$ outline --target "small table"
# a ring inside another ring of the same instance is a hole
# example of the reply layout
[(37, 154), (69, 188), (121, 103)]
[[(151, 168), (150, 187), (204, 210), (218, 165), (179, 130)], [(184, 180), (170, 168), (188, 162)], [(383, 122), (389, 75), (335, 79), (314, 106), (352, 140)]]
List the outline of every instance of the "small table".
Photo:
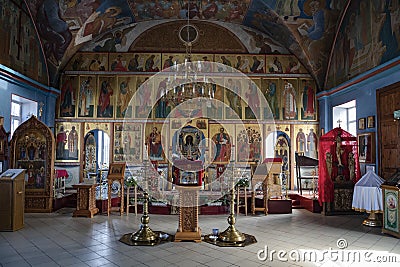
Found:
[(73, 217), (77, 217), (79, 216), (93, 218), (94, 213), (95, 215), (99, 210), (96, 206), (95, 198), (95, 194), (96, 184), (93, 184), (81, 183), (79, 184), (73, 185), (73, 188), (77, 189), (77, 207), (75, 211), (73, 213)]
[(62, 191), (62, 194), (65, 194), (65, 186), (66, 188), (65, 182), (66, 178), (70, 177), (69, 176), (67, 170), (63, 169), (55, 169), (55, 174), (56, 172), (54, 186), (54, 193), (56, 198), (57, 196), (57, 191), (60, 190)]

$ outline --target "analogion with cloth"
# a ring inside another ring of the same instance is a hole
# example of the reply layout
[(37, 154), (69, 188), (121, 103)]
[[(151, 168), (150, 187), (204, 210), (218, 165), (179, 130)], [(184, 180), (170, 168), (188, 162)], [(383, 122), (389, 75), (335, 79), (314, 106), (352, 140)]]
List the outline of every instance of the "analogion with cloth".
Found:
[(377, 218), (376, 213), (383, 213), (382, 193), (382, 189), (380, 187), (384, 180), (372, 171), (368, 171), (355, 185), (353, 195), (352, 208), (357, 211), (370, 213), (368, 219), (364, 220), (363, 224), (369, 226), (381, 226), (382, 224), (381, 220)]

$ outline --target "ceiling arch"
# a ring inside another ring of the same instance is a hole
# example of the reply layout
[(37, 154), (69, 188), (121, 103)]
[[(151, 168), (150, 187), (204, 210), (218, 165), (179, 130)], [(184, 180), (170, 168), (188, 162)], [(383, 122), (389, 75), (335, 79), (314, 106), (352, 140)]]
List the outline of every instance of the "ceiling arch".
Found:
[(40, 38), (47, 60), (50, 77), (54, 77), (50, 83), (56, 83), (60, 71), (77, 51), (89, 49), (98, 40), (106, 35), (115, 34), (117, 29), (123, 29), (139, 27), (150, 21), (184, 20), (188, 18), (193, 21), (204, 23), (210, 22), (225, 25), (235, 24), (250, 29), (254, 29), (263, 34), (262, 40), (266, 39), (286, 49), (297, 57), (315, 79), (320, 90), (324, 87), (325, 76), (334, 39), (338, 26), (339, 19), (346, 4), (340, 3), (349, 1), (317, 0), (252, 0), (235, 1), (223, 0), (158, 0), (154, 1), (138, 0), (35, 0), (28, 1), (25, 0)]

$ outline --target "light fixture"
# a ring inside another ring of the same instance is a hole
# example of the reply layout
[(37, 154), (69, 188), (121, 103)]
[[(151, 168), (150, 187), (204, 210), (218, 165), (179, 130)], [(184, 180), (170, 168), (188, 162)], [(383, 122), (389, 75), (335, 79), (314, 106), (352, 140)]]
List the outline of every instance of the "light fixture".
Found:
[(396, 110), (395, 112), (394, 110), (394, 119), (396, 120), (400, 120), (400, 110)]
[[(205, 74), (201, 77), (200, 73), (204, 70), (202, 61), (193, 62), (192, 53), (192, 48), (199, 38), (199, 29), (190, 22), (191, 13), (190, 15), (191, 0), (188, 0), (187, 5), (187, 18), (186, 23), (179, 28), (178, 37), (185, 47), (185, 55), (184, 62), (178, 65), (176, 60), (170, 70), (175, 73), (172, 78), (170, 75), (167, 82), (169, 87), (173, 88), (173, 94), (169, 94), (167, 97), (169, 102), (176, 106), (188, 100), (198, 97), (206, 97), (213, 98), (215, 91), (215, 85), (208, 83), (208, 79)], [(184, 74), (180, 77), (177, 77), (176, 73)]]
[(45, 103), (41, 102), (39, 104), (39, 119), (41, 119), (43, 114), (43, 110), (44, 104)]

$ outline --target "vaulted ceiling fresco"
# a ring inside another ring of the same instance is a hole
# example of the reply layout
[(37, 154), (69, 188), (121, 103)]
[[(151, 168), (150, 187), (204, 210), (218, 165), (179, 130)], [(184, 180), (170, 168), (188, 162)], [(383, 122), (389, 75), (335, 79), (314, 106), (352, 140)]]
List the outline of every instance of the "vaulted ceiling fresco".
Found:
[[(157, 0), (153, 1), (137, 0), (30, 0), (25, 2), (32, 18), (45, 55), (51, 84), (57, 84), (59, 74), (77, 51), (95, 51), (101, 47), (106, 51), (125, 52), (135, 50), (138, 38), (145, 32), (166, 23), (191, 20), (199, 23), (208, 22), (224, 28), (242, 42), (248, 53), (276, 54), (286, 51), (296, 56), (315, 79), (320, 90), (327, 89), (349, 79), (359, 73), (399, 56), (399, 2), (392, 0), (253, 0)], [(22, 1), (9, 0), (17, 4)], [(165, 35), (168, 27), (164, 27), (163, 31)], [(171, 27), (171, 35), (175, 27)]]

